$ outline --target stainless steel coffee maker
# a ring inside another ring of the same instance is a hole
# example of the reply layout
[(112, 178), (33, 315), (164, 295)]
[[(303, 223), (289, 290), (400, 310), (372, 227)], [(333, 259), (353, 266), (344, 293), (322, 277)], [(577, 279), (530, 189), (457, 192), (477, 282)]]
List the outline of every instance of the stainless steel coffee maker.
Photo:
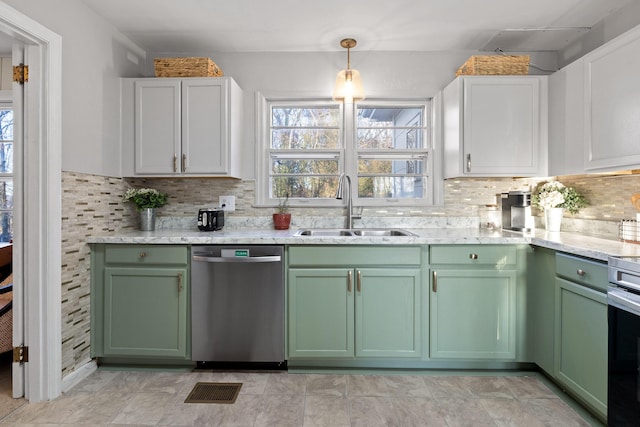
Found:
[(531, 210), (531, 191), (511, 191), (507, 193), (501, 193), (502, 215), (502, 228), (507, 230), (522, 231), (531, 231), (530, 224), (532, 223)]

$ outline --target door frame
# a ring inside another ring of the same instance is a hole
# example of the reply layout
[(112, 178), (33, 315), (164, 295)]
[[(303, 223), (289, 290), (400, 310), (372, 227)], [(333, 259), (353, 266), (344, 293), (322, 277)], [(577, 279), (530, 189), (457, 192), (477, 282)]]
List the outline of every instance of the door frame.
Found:
[(29, 82), (25, 84), (22, 114), (24, 125), (22, 158), (14, 158), (16, 165), (14, 179), (14, 295), (18, 300), (14, 306), (14, 345), (23, 344), (29, 347), (29, 361), (23, 365), (24, 375), (24, 397), (31, 402), (54, 399), (61, 394), (62, 380), (61, 309), (61, 190), (62, 38), (37, 22), (0, 1), (0, 30), (25, 47), (25, 62), (29, 67)]

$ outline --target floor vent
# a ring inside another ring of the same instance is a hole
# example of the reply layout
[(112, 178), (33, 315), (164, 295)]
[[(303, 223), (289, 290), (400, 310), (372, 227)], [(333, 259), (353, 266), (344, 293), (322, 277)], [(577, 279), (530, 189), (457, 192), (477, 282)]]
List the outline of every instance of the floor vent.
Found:
[(242, 385), (242, 383), (213, 383), (199, 382), (194, 387), (186, 399), (184, 403), (210, 403), (233, 404), (236, 400)]

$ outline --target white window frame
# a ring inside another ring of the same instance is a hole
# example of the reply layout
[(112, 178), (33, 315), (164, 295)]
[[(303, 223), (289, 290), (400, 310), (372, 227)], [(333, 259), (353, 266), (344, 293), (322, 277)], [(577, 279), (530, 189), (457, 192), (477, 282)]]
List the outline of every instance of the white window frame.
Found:
[[(311, 106), (318, 105), (337, 105), (341, 110), (342, 124), (339, 169), (351, 177), (355, 188), (357, 184), (357, 153), (356, 104), (344, 104), (332, 101), (328, 98), (307, 96), (288, 96), (266, 95), (256, 92), (256, 136), (258, 140), (256, 144), (256, 206), (265, 207), (276, 207), (279, 200), (275, 198), (270, 198), (269, 177), (271, 165), (270, 136), (271, 105), (288, 105)], [(432, 99), (424, 99), (375, 99), (363, 101), (363, 105), (407, 107), (424, 107), (424, 122), (423, 134), (424, 148), (411, 151), (414, 155), (426, 155), (423, 173), (426, 179), (425, 197), (416, 199), (380, 198), (359, 198), (355, 190), (353, 196), (353, 205), (365, 207), (424, 207), (442, 204), (436, 190), (438, 182), (442, 182), (435, 158), (438, 154), (434, 148), (432, 135), (435, 123), (432, 106)], [(341, 207), (346, 205), (346, 200), (330, 199), (288, 199), (291, 207)]]

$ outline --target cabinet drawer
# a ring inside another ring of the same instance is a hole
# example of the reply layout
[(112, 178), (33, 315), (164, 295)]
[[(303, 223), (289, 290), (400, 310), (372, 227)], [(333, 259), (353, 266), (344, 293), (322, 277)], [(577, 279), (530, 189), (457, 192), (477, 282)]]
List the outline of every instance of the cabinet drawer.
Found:
[(607, 265), (601, 262), (573, 256), (561, 253), (556, 253), (556, 274), (569, 280), (575, 282), (591, 287), (600, 291), (606, 292), (608, 282), (607, 271)]
[(396, 247), (382, 246), (353, 246), (346, 245), (342, 246), (293, 246), (289, 247), (288, 259), (290, 266), (345, 266), (390, 265), (394, 266), (413, 265), (420, 265), (421, 261), (421, 248), (418, 246)]
[(105, 247), (105, 262), (108, 264), (133, 264), (137, 265), (146, 264), (169, 264), (186, 265), (188, 262), (188, 251), (186, 246), (170, 246), (148, 245), (109, 245)]
[(479, 265), (515, 265), (517, 258), (517, 250), (515, 246), (505, 245), (439, 245), (430, 247), (430, 264), (437, 264)]

